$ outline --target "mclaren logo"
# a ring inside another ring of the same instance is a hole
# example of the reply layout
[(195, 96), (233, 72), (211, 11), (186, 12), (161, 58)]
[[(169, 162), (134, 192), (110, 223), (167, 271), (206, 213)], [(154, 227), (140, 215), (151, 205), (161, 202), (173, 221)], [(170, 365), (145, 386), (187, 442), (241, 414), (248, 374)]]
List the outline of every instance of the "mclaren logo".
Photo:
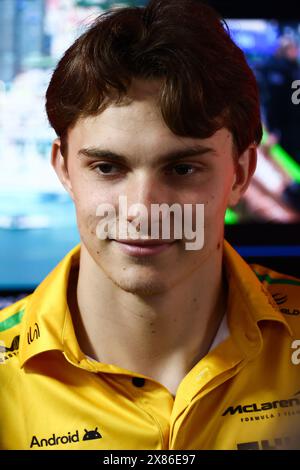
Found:
[(236, 406), (230, 406), (223, 412), (222, 416), (239, 414), (246, 413), (251, 413), (265, 411), (272, 410), (280, 408), (286, 408), (296, 406), (300, 406), (300, 398), (292, 398), (290, 399), (281, 400), (277, 400), (270, 402), (266, 402), (258, 404), (254, 403), (244, 405), (240, 404)]

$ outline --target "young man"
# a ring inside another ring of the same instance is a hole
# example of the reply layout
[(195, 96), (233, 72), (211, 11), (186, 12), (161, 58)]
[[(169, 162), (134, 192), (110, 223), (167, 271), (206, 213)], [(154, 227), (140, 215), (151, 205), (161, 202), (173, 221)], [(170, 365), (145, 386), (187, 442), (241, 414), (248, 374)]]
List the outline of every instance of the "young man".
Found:
[[(104, 14), (67, 51), (55, 70), (47, 92), (47, 114), (58, 136), (52, 146), (52, 165), (75, 204), (81, 243), (70, 252), (31, 295), (2, 311), (0, 327), (3, 353), (1, 366), (0, 445), (3, 449), (217, 449), (270, 448), (297, 444), (292, 434), (297, 425), (300, 408), (300, 379), (296, 341), (300, 336), (300, 320), (296, 313), (300, 307), (300, 281), (259, 266), (249, 267), (224, 239), (224, 215), (227, 207), (235, 205), (246, 190), (256, 166), (256, 149), (262, 134), (256, 82), (242, 52), (232, 41), (216, 13), (200, 2), (191, 0), (152, 0), (146, 8), (119, 9)], [(156, 204), (192, 206), (192, 226), (202, 230), (197, 214), (197, 205), (204, 204), (204, 245), (199, 249), (187, 249), (187, 235), (175, 237), (175, 218), (168, 237), (151, 238), (151, 208)], [(137, 232), (149, 222), (147, 231), (138, 240), (122, 236), (108, 224), (107, 238), (101, 236), (105, 215), (98, 207), (115, 209), (115, 222), (122, 219), (120, 197), (126, 198), (128, 209), (124, 225), (133, 226), (138, 204), (147, 210), (137, 227)]]

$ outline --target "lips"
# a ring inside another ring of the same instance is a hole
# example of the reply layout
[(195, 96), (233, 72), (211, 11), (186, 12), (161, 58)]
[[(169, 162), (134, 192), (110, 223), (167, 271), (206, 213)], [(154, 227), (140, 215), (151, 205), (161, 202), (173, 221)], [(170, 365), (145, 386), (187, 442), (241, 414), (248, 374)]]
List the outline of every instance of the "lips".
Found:
[(116, 243), (123, 252), (127, 255), (134, 257), (143, 257), (147, 256), (158, 255), (170, 249), (175, 243), (175, 241), (170, 241), (170, 240), (166, 242), (162, 240), (111, 240)]
[(123, 244), (130, 245), (145, 247), (150, 246), (159, 246), (167, 244), (170, 244), (176, 242), (173, 240), (166, 240), (168, 241), (162, 240), (144, 240), (146, 239), (130, 240), (132, 239), (122, 240), (117, 239), (113, 241), (116, 241)]

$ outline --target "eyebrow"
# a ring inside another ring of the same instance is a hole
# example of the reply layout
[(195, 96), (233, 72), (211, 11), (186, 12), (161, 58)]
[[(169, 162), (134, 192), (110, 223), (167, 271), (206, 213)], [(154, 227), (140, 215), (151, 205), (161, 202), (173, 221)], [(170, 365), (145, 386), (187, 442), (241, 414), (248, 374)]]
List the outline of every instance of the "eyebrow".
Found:
[[(159, 159), (161, 161), (172, 161), (194, 156), (198, 156), (210, 153), (216, 154), (216, 150), (212, 148), (201, 145), (197, 145), (186, 149), (180, 149), (169, 152), (160, 156)], [(97, 159), (108, 158), (115, 161), (119, 163), (125, 163), (130, 159), (125, 155), (119, 154), (112, 151), (108, 149), (103, 149), (96, 147), (92, 147), (88, 148), (83, 148), (78, 151), (78, 157), (83, 156), (92, 159)]]

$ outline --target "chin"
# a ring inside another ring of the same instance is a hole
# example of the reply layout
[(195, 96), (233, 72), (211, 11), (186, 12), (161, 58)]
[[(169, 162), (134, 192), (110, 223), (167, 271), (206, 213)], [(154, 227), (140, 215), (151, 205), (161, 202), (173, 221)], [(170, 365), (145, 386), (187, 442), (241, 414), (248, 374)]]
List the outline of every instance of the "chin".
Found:
[(165, 282), (157, 280), (157, 278), (152, 280), (153, 279), (142, 280), (140, 277), (139, 279), (132, 277), (132, 279), (129, 278), (123, 279), (111, 277), (112, 282), (113, 282), (121, 289), (129, 293), (143, 297), (157, 295), (165, 293), (169, 289)]

